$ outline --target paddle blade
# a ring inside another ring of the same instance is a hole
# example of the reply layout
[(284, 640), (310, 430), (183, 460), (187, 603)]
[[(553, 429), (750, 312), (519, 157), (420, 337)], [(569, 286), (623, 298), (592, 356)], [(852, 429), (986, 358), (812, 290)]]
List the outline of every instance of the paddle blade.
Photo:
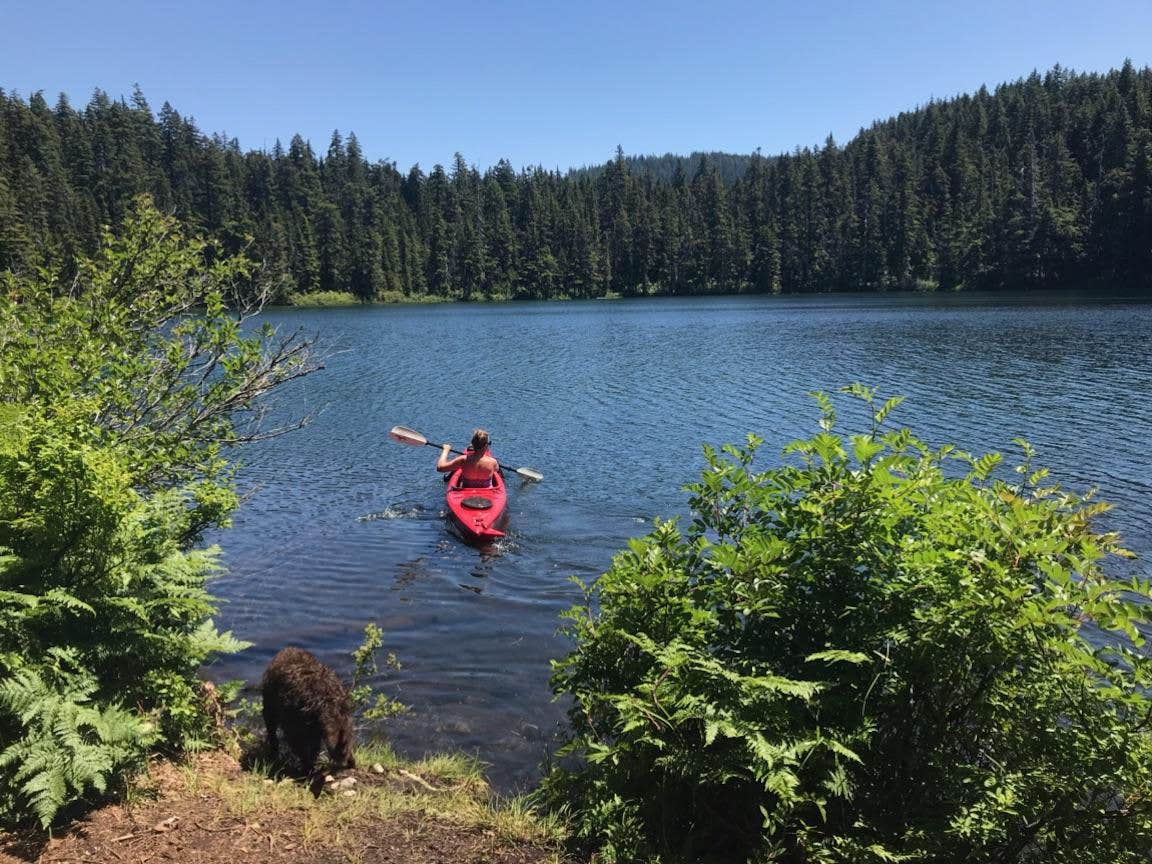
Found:
[(427, 439), (417, 431), (403, 426), (394, 426), (389, 433), (389, 437), (393, 440), (399, 443), (416, 446), (423, 446), (428, 444)]
[(519, 467), (512, 469), (516, 474), (526, 479), (538, 482), (542, 481), (544, 479), (544, 475), (534, 469), (526, 467)]

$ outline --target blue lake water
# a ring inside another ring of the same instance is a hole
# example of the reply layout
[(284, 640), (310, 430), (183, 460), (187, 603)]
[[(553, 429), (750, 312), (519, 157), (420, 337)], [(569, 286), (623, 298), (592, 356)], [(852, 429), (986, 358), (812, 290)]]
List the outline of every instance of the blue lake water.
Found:
[[(231, 529), (208, 538), (224, 547), (229, 574), (212, 585), (224, 602), (218, 622), (255, 646), (210, 667), (212, 678), (257, 681), (271, 655), (289, 643), (308, 648), (347, 677), (366, 622), (376, 621), (404, 668), (373, 681), (412, 709), (379, 728), (403, 754), (455, 749), (477, 754), (505, 792), (531, 785), (564, 717), (548, 691), (549, 660), (565, 652), (557, 615), (581, 597), (570, 577), (591, 580), (630, 539), (649, 530), (653, 517), (687, 514), (684, 487), (702, 468), (701, 443), (741, 442), (749, 431), (766, 438), (761, 463), (773, 464), (786, 441), (813, 433), (818, 412), (808, 392), (858, 381), (908, 398), (891, 418), (934, 444), (952, 442), (969, 451), (1010, 450), (1013, 437), (1029, 439), (1058, 482), (1080, 491), (1094, 487), (1117, 507), (1102, 527), (1119, 529), (1143, 559), (1152, 554), (1152, 479), (1147, 438), (1152, 429), (1152, 305), (1116, 297), (1029, 294), (721, 298), (271, 311), (265, 317), (283, 330), (301, 328), (318, 337), (326, 368), (279, 393), (274, 413), (287, 417), (319, 412), (306, 429), (245, 449), (239, 485), (247, 497)], [(475, 425), (489, 429), (498, 459), (544, 472), (541, 484), (510, 483), (511, 535), (489, 556), (459, 542), (444, 521), (435, 449), (395, 445), (386, 434), (394, 424), (411, 426), (434, 440), (464, 445)]]

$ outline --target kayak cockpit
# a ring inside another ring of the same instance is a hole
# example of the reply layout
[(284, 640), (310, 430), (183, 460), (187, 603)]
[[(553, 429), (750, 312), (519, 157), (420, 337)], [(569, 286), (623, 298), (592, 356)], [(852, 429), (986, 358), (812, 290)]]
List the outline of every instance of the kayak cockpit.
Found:
[(475, 543), (487, 542), (504, 536), (508, 518), (506, 485), (500, 472), (494, 473), (491, 486), (481, 487), (462, 484), (462, 470), (457, 468), (449, 477), (445, 493), (446, 504), (450, 520), (467, 541)]

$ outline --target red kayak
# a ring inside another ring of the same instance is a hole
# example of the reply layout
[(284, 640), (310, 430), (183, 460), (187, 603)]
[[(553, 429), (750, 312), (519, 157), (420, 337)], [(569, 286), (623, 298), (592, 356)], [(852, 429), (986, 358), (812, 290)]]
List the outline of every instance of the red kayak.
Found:
[(500, 471), (493, 475), (491, 487), (481, 488), (463, 488), (459, 486), (462, 469), (457, 469), (450, 474), (446, 487), (445, 498), (450, 519), (467, 541), (474, 543), (487, 543), (504, 536), (508, 518), (506, 487)]

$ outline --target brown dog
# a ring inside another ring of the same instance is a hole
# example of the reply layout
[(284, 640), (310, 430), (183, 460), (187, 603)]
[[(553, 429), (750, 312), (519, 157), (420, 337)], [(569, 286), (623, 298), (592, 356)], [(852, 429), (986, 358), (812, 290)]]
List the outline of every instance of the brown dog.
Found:
[(288, 747), (306, 774), (311, 774), (321, 748), (326, 747), (334, 769), (356, 767), (352, 752), (354, 744), (350, 699), (347, 691), (335, 673), (309, 652), (294, 646), (280, 651), (269, 664), (263, 676), (263, 714), (270, 752), (274, 758), (279, 755), (277, 728), (282, 729)]

